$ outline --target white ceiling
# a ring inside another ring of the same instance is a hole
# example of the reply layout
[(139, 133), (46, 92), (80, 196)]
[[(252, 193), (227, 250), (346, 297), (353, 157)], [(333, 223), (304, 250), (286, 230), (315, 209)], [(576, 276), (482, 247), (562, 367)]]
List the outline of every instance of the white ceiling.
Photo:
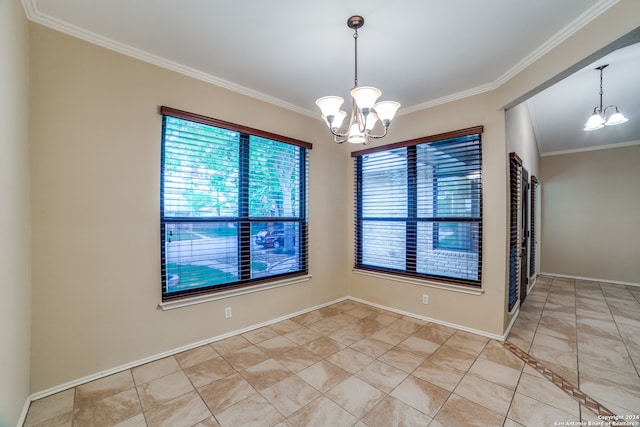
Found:
[[(618, 0), (405, 0), (393, 2), (386, 0), (332, 0), (318, 1), (282, 0), (263, 1), (235, 0), (22, 0), (29, 19), (92, 42), (147, 61), (313, 117), (319, 116), (313, 101), (323, 95), (338, 95), (346, 98), (353, 84), (353, 31), (346, 26), (348, 16), (360, 14), (366, 21), (358, 40), (359, 59), (358, 70), (359, 84), (375, 86), (384, 91), (381, 100), (396, 100), (402, 104), (402, 114), (494, 89), (603, 12)], [(591, 132), (602, 136), (582, 135), (581, 127), (598, 100), (599, 78), (597, 72), (588, 70), (602, 61), (597, 61), (534, 98), (528, 104), (533, 116), (541, 152), (573, 149), (584, 143), (600, 145), (640, 140), (640, 127), (634, 135), (616, 133), (615, 142), (602, 142), (599, 138), (615, 132), (614, 128)], [(612, 65), (605, 70), (605, 103), (616, 103), (631, 121), (618, 128), (640, 126), (638, 49), (606, 59)], [(558, 126), (553, 117), (556, 111), (568, 118)], [(581, 113), (567, 113), (560, 110), (577, 104)], [(630, 84), (617, 90), (616, 83), (624, 81)], [(633, 94), (628, 104), (625, 95)], [(570, 146), (559, 143), (571, 140)]]

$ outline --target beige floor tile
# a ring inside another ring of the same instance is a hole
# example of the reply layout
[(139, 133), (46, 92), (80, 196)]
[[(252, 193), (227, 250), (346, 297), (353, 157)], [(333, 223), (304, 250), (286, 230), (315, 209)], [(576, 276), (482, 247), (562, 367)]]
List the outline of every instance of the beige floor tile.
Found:
[(452, 337), (444, 343), (444, 346), (454, 347), (455, 348), (477, 356), (480, 354), (489, 341), (489, 339), (463, 331), (456, 331)]
[(362, 420), (370, 427), (408, 426), (428, 426), (432, 419), (425, 414), (395, 398), (388, 396), (381, 401), (371, 410), (362, 417)]
[(262, 391), (262, 395), (286, 418), (301, 408), (319, 397), (321, 393), (297, 376), (291, 376)]
[(185, 369), (184, 371), (187, 376), (195, 387), (199, 388), (214, 381), (232, 374), (235, 370), (221, 357), (217, 357)]
[(288, 351), (274, 356), (273, 359), (294, 373), (296, 373), (313, 364), (319, 362), (322, 358), (309, 350), (301, 347), (296, 347)]
[(387, 327), (383, 327), (371, 335), (371, 337), (388, 343), (392, 345), (396, 345), (407, 338), (409, 334)]
[(424, 362), (425, 358), (404, 348), (398, 346), (391, 349), (378, 358), (380, 361), (409, 373), (413, 372), (418, 366)]
[(472, 374), (466, 374), (454, 390), (455, 394), (480, 405), (485, 407), (502, 416), (506, 415), (510, 406), (514, 391), (478, 377)]
[(295, 331), (303, 326), (298, 323), (294, 322), (288, 319), (269, 325), (270, 328), (279, 334), (283, 335)]
[(291, 320), (304, 326), (308, 326), (325, 318), (318, 310), (316, 310), (296, 316), (290, 319)]
[(322, 337), (322, 335), (306, 327), (302, 327), (286, 334), (284, 336), (291, 341), (299, 345), (302, 345)]
[(427, 360), (419, 366), (412, 374), (417, 377), (430, 382), (448, 391), (453, 391), (465, 374), (465, 372), (450, 367), (439, 365), (430, 360)]
[(438, 344), (444, 344), (456, 331), (455, 329), (434, 323), (430, 323), (425, 325), (418, 330), (414, 334), (415, 336), (429, 341)]
[(396, 313), (385, 311), (380, 311), (369, 317), (375, 320), (381, 324), (385, 326), (387, 326), (395, 321), (401, 317), (401, 315)]
[(321, 397), (293, 414), (287, 421), (294, 427), (324, 427), (328, 426), (337, 427), (345, 427), (352, 426), (358, 421), (357, 418), (326, 397)]
[(302, 346), (323, 358), (325, 358), (338, 351), (346, 347), (345, 345), (325, 336), (321, 336), (321, 337), (307, 343)]
[(378, 322), (373, 316), (370, 316), (359, 320), (355, 325), (358, 330), (366, 336), (370, 335), (385, 327), (382, 323)]
[(193, 427), (220, 427), (219, 423), (218, 423), (214, 417), (210, 417), (194, 425)]
[(358, 326), (354, 324), (355, 325), (348, 325), (344, 327), (338, 329), (334, 332), (330, 333), (328, 336), (332, 339), (346, 346), (351, 345), (363, 339), (367, 336), (364, 332), (362, 332)]
[(543, 334), (560, 338), (570, 341), (576, 341), (576, 323), (561, 319), (554, 318), (546, 316), (541, 317), (537, 330), (537, 333), (543, 333)]
[(212, 415), (198, 394), (194, 391), (157, 406), (145, 413), (146, 421), (149, 427), (171, 427), (192, 426), (208, 418)]
[(328, 392), (325, 395), (352, 414), (359, 418), (373, 408), (385, 395), (382, 391), (355, 377), (351, 376), (341, 383), (337, 385)]
[(522, 370), (525, 362), (515, 355), (503, 345), (497, 341), (491, 340), (485, 347), (479, 356), (480, 359), (488, 360), (495, 363), (499, 364), (518, 370)]
[(315, 311), (324, 317), (331, 317), (340, 314), (345, 311), (345, 310), (341, 308), (336, 304), (332, 304), (334, 305), (326, 306)]
[(127, 370), (81, 385), (76, 387), (75, 400), (75, 405), (82, 405), (88, 402), (93, 402), (135, 387), (131, 371)]
[(143, 408), (145, 411), (157, 405), (194, 390), (190, 381), (182, 370), (168, 375), (142, 384), (137, 386), (138, 395)]
[(437, 364), (457, 369), (462, 371), (466, 371), (469, 369), (476, 359), (476, 355), (470, 354), (452, 347), (442, 346), (429, 357), (429, 360)]
[(515, 389), (520, 378), (521, 371), (484, 359), (478, 358), (469, 370), (470, 373), (501, 386), (511, 389)]
[(507, 417), (518, 423), (527, 426), (543, 426), (566, 425), (571, 421), (578, 422), (579, 420), (577, 416), (569, 414), (551, 406), (524, 395), (516, 393), (514, 397), (510, 408)]
[(576, 416), (580, 415), (578, 402), (571, 397), (565, 392), (554, 384), (543, 377), (523, 373), (517, 387), (516, 392), (532, 398), (568, 413)]
[(183, 369), (203, 362), (214, 358), (220, 355), (214, 350), (212, 346), (208, 345), (205, 345), (177, 354), (175, 358)]
[(337, 366), (352, 374), (358, 371), (373, 361), (373, 358), (365, 354), (350, 348), (346, 348), (333, 354), (326, 359), (328, 361)]
[(292, 372), (271, 358), (265, 361), (239, 372), (240, 375), (256, 389), (260, 391), (264, 390), (281, 381), (293, 375)]
[(595, 377), (581, 372), (579, 389), (586, 393), (598, 401), (604, 401), (614, 403), (620, 407), (625, 408), (627, 412), (617, 415), (626, 415), (631, 411), (631, 413), (640, 413), (640, 379), (636, 377), (631, 380), (634, 384), (632, 386), (628, 384), (624, 385), (610, 379), (598, 377)]
[(454, 394), (446, 402), (442, 408), (438, 413), (435, 420), (447, 426), (476, 426), (480, 427), (491, 426), (502, 426), (505, 417), (494, 412), (484, 407)]
[(366, 306), (360, 306), (344, 312), (346, 314), (357, 318), (362, 319), (376, 313), (377, 310), (373, 308)]
[(136, 385), (139, 385), (144, 383), (181, 370), (181, 366), (177, 361), (175, 357), (171, 356), (133, 368), (131, 372)]
[(425, 359), (427, 358), (437, 350), (440, 348), (440, 345), (419, 337), (412, 335), (402, 342), (396, 347), (403, 349), (420, 356)]
[(216, 417), (221, 427), (256, 426), (271, 426), (283, 420), (283, 416), (263, 397), (259, 395), (255, 395), (241, 401), (221, 412)]
[(247, 347), (252, 344), (241, 335), (237, 335), (212, 343), (211, 346), (221, 355), (225, 355), (228, 353), (234, 352), (243, 348)]
[(409, 376), (397, 387), (391, 392), (391, 396), (409, 405), (431, 417), (434, 417), (448, 398), (450, 394), (447, 390), (443, 389), (423, 380), (413, 376)]
[(428, 322), (420, 321), (420, 320), (405, 316), (401, 317), (388, 325), (387, 326), (391, 328), (408, 334), (412, 334), (419, 330), (423, 326)]
[(139, 414), (126, 420), (118, 423), (113, 426), (115, 427), (147, 427), (146, 420), (145, 422), (144, 414)]
[(135, 388), (132, 388), (97, 400), (89, 400), (75, 406), (73, 418), (73, 425), (79, 427), (90, 427), (111, 426), (126, 420), (143, 412)]
[(267, 326), (265, 326), (242, 334), (242, 338), (243, 337), (253, 344), (256, 344), (261, 342), (278, 336), (277, 332)]
[(297, 375), (322, 393), (326, 392), (350, 376), (348, 372), (328, 362), (323, 360), (299, 372)]
[(512, 420), (508, 418), (507, 418), (504, 423), (503, 427), (526, 427), (524, 425)]
[(366, 338), (351, 345), (351, 348), (355, 350), (365, 354), (373, 358), (377, 358), (379, 356), (383, 354), (393, 346), (386, 342), (379, 340), (375, 338)]
[(278, 335), (276, 337), (263, 341), (255, 346), (272, 358), (275, 355), (291, 350), (297, 347), (297, 345), (283, 336)]
[(69, 389), (32, 402), (30, 406), (24, 423), (24, 427), (31, 427), (54, 418), (59, 418), (61, 423), (70, 421), (74, 406), (75, 390)]
[(384, 392), (389, 393), (409, 375), (407, 373), (399, 369), (377, 360), (376, 360), (371, 363), (356, 373), (355, 376)]
[(344, 315), (338, 315), (330, 317), (324, 318), (323, 319), (308, 326), (311, 329), (323, 335), (329, 335), (338, 331), (343, 328), (353, 325), (355, 318), (351, 317), (352, 321)]
[(212, 413), (216, 415), (231, 406), (247, 398), (257, 394), (257, 391), (243, 378), (239, 374), (235, 373), (226, 377), (213, 382), (199, 389), (198, 392)]
[(270, 357), (257, 347), (252, 345), (230, 353), (225, 354), (223, 357), (225, 361), (231, 365), (234, 369), (239, 370), (245, 369), (267, 360)]

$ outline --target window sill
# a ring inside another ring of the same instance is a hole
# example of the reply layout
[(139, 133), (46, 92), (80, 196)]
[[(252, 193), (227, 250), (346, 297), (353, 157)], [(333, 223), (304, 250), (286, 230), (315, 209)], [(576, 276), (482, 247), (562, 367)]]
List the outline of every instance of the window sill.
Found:
[(409, 277), (398, 276), (391, 274), (358, 269), (354, 268), (352, 271), (357, 274), (372, 277), (380, 278), (388, 280), (422, 286), (456, 292), (480, 296), (485, 292), (480, 288), (472, 288), (465, 286), (431, 281), (424, 279), (413, 279)]
[(159, 303), (158, 307), (164, 311), (193, 305), (213, 301), (229, 298), (241, 295), (253, 293), (280, 287), (308, 281), (311, 279), (312, 275), (306, 275), (304, 276), (299, 276), (243, 288), (236, 289), (188, 298)]

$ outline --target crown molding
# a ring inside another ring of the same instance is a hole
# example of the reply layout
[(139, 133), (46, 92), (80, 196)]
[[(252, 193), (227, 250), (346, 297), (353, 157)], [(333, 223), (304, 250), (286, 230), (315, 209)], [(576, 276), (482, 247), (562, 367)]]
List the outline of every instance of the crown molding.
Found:
[(593, 151), (597, 151), (609, 149), (621, 148), (633, 146), (640, 145), (640, 140), (632, 141), (620, 143), (595, 146), (583, 148), (564, 150), (549, 152), (542, 153), (539, 157), (546, 157), (559, 155), (572, 154)]

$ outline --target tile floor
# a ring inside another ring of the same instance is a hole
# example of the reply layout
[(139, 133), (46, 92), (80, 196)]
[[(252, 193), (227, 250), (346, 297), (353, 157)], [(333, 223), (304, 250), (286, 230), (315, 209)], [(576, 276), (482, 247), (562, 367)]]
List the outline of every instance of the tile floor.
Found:
[[(539, 277), (536, 287), (528, 297), (506, 343), (390, 312), (352, 301), (345, 301), (286, 320), (87, 383), (31, 403), (24, 426), (172, 426), (224, 427), (267, 426), (290, 427), (385, 426), (552, 426), (571, 421), (598, 422), (598, 416), (584, 405), (586, 394), (615, 414), (632, 416), (640, 414), (640, 288), (545, 277)], [(558, 377), (565, 383), (554, 385)]]

